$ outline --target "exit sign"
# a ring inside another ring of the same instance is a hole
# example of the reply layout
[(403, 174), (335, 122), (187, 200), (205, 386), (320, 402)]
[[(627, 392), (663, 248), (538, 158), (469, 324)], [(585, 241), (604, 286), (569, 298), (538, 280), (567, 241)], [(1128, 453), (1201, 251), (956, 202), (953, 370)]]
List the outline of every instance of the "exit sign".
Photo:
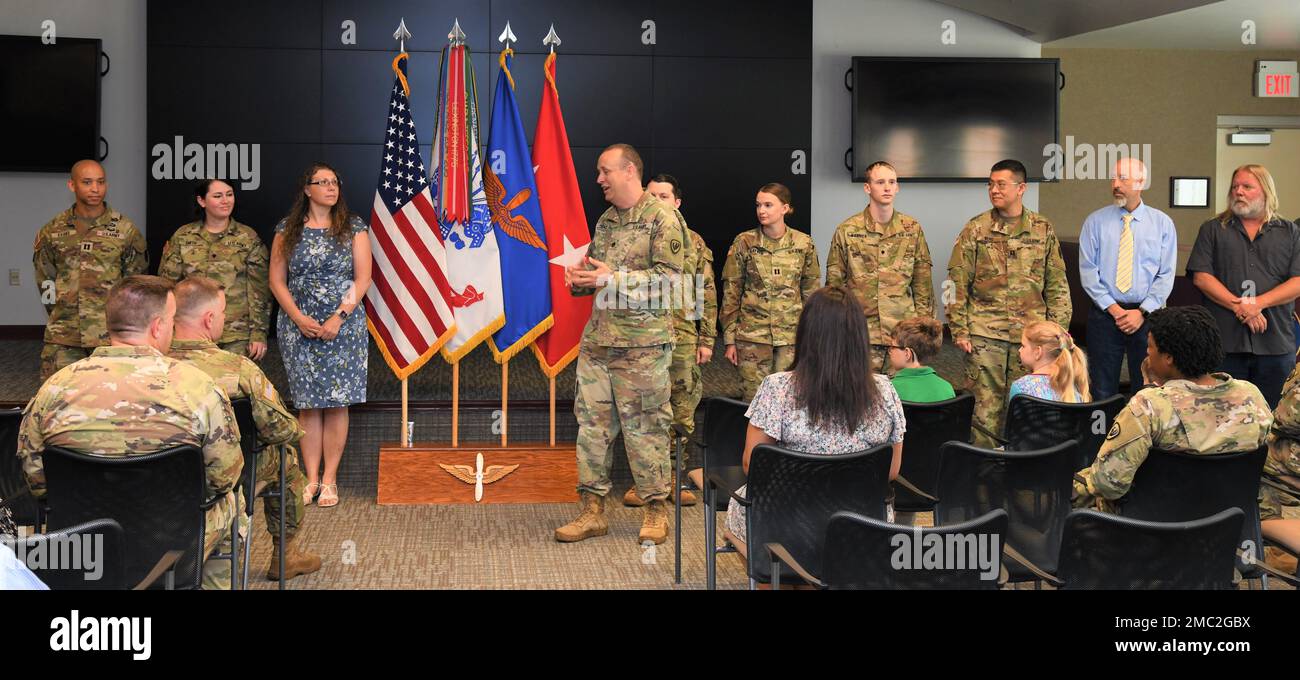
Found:
[(1300, 97), (1300, 73), (1297, 73), (1297, 61), (1256, 61), (1255, 96), (1265, 98), (1285, 97), (1292, 98)]

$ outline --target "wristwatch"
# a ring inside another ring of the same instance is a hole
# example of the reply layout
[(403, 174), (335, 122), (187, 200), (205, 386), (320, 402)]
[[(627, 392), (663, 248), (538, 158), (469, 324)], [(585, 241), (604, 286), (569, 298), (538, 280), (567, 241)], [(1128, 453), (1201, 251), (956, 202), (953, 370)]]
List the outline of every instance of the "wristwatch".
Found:
[(349, 316), (349, 312), (342, 308), (341, 308), (336, 311), (336, 313), (340, 318), (341, 320), (345, 320)]

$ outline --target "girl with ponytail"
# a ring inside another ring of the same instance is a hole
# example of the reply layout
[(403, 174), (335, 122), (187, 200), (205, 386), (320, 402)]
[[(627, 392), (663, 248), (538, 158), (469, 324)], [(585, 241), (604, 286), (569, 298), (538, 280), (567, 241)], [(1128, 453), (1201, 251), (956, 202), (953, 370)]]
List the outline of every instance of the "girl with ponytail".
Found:
[(1020, 360), (1030, 372), (1013, 383), (1009, 393), (1009, 399), (1018, 394), (1025, 394), (1049, 400), (1072, 403), (1091, 402), (1085, 354), (1075, 344), (1071, 336), (1056, 323), (1049, 321), (1036, 321), (1024, 326), (1019, 354)]

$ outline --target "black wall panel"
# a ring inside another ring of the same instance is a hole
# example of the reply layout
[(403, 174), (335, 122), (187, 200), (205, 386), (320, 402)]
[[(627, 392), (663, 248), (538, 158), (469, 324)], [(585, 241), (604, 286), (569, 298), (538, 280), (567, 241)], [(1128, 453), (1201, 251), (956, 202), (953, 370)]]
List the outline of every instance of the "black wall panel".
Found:
[(192, 0), (167, 0), (148, 2), (147, 17), (148, 39), (150, 47), (158, 45), (178, 46), (187, 48), (204, 47), (238, 48), (249, 47), (274, 47), (318, 50), (321, 46), (322, 4), (320, 0), (231, 0), (215, 3)]
[[(174, 0), (148, 4), (148, 143), (172, 146), (177, 135), (190, 144), (260, 144), (260, 187), (247, 191), (237, 185), (237, 219), (258, 229), (266, 241), (296, 195), (298, 175), (317, 158), (336, 166), (345, 182), (344, 194), (352, 210), (368, 218), (378, 172), (397, 22), (404, 18), (413, 38), (407, 43), (414, 115), (427, 166), (432, 140), (440, 52), (454, 18), (467, 34), (476, 73), (484, 145), (498, 70), (498, 37), (508, 19), (518, 40), (512, 72), (525, 133), (532, 139), (542, 90), (543, 37), (553, 23), (562, 40), (557, 77), (577, 174), (589, 224), (607, 207), (595, 182), (595, 161), (606, 144), (628, 141), (641, 151), (649, 173), (670, 172), (683, 182), (685, 218), (713, 247), (718, 270), (736, 232), (755, 226), (753, 199), (759, 185), (778, 180), (793, 189), (796, 214), (788, 223), (807, 232), (809, 176), (794, 167), (808, 168), (811, 142), (811, 3), (774, 0), (640, 3), (579, 0), (373, 0), (292, 0), (274, 3), (234, 1), (217, 6), (195, 0)], [(163, 244), (180, 225), (193, 219), (192, 180), (148, 178), (148, 237), (155, 268)], [(342, 43), (344, 21), (354, 22), (356, 45)]]

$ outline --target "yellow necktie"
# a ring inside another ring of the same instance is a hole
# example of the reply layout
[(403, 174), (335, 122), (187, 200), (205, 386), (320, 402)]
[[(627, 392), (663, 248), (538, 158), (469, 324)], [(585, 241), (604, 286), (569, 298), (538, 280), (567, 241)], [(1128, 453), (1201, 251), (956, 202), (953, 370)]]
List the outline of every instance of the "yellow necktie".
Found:
[(1120, 237), (1117, 266), (1116, 281), (1116, 287), (1119, 292), (1127, 292), (1132, 286), (1134, 244), (1132, 231), (1130, 225), (1132, 218), (1132, 214), (1123, 214), (1123, 227)]

